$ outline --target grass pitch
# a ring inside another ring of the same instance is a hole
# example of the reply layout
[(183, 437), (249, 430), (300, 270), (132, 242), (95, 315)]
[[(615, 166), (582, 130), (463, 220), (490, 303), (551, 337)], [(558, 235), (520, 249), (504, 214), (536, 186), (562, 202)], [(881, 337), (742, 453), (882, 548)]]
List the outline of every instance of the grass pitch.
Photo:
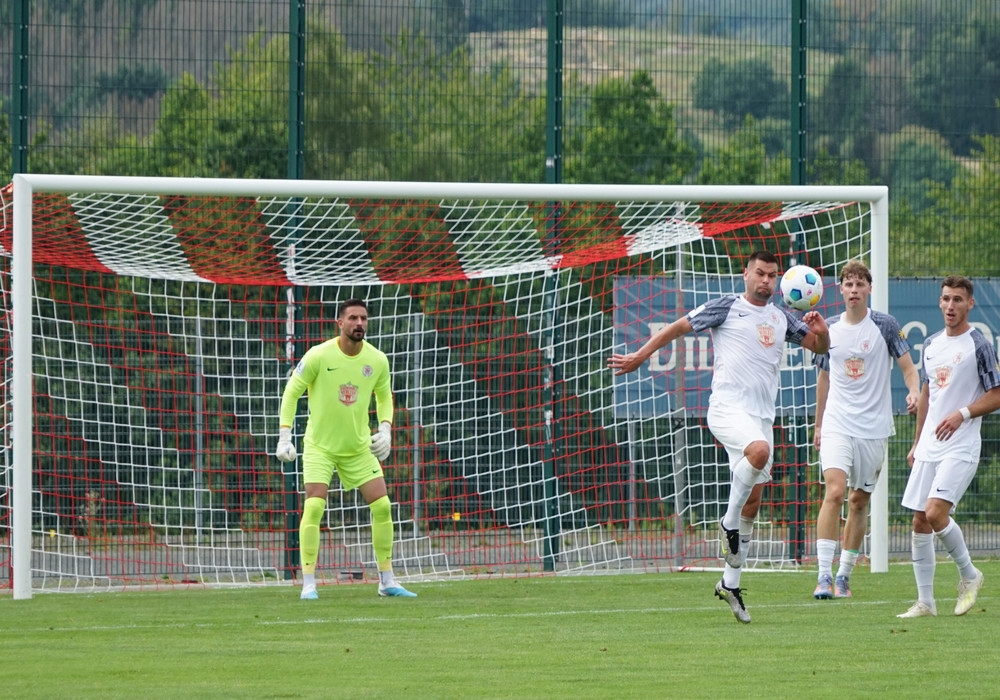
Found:
[(742, 579), (753, 623), (741, 626), (712, 591), (719, 573), (695, 572), (671, 574), (456, 581), (410, 585), (418, 599), (379, 599), (372, 584), (321, 587), (319, 601), (299, 601), (297, 587), (98, 594), (38, 594), (29, 602), (0, 597), (0, 647), (4, 698), (328, 698), (332, 697), (441, 698), (571, 698), (646, 697), (723, 698), (966, 697), (996, 697), (1000, 690), (993, 661), (999, 612), (993, 607), (1000, 584), (1000, 562), (980, 562), (986, 583), (975, 608), (962, 618), (952, 616), (958, 574), (951, 561), (940, 561), (936, 581), (938, 618), (896, 619), (916, 599), (911, 567), (894, 564), (886, 575), (859, 571), (851, 578), (855, 596), (848, 600), (814, 601), (815, 571), (792, 573), (746, 573)]

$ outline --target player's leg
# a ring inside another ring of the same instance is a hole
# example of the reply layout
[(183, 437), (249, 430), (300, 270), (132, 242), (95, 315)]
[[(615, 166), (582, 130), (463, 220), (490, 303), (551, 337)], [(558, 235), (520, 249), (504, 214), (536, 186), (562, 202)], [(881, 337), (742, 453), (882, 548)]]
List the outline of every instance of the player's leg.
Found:
[(879, 439), (851, 438), (853, 448), (852, 467), (847, 479), (847, 486), (849, 491), (847, 515), (843, 530), (843, 538), (839, 566), (834, 582), (834, 596), (840, 598), (851, 597), (850, 578), (856, 564), (867, 527), (869, 506), (871, 495), (876, 487), (885, 459), (888, 442), (887, 438)]
[(936, 605), (934, 597), (934, 579), (936, 560), (933, 530), (928, 522), (924, 511), (936, 469), (937, 463), (915, 460), (911, 469), (902, 500), (903, 507), (913, 510), (911, 541), (911, 556), (918, 597), (917, 602), (912, 605), (910, 609), (897, 616), (906, 618), (936, 615)]
[[(832, 460), (823, 461), (824, 496), (817, 519), (817, 541), (816, 545), (818, 568), (817, 585), (813, 596), (818, 599), (829, 599), (833, 597), (832, 563), (835, 555), (840, 526), (840, 522), (847, 482), (847, 474), (839, 461), (835, 467)], [(823, 446), (832, 441), (831, 437), (825, 436)]]
[(318, 558), (320, 539), (320, 527), (334, 468), (332, 460), (326, 455), (307, 445), (303, 454), (303, 476), (305, 483), (305, 496), (299, 530), (299, 548), (302, 577), (302, 589), (300, 595), (302, 599), (310, 600), (318, 598), (315, 580), (315, 574)]
[[(387, 493), (387, 487), (380, 464), (371, 453), (359, 456), (356, 462), (352, 462), (352, 471), (349, 479), (353, 485), (357, 482), (357, 487), (368, 505), (371, 513), (372, 543), (379, 575), (378, 593), (382, 596), (397, 597), (416, 597), (415, 593), (408, 591), (395, 580), (392, 563), (394, 532), (391, 510), (391, 502)], [(345, 470), (341, 469), (342, 478)]]
[(729, 457), (732, 476), (727, 508), (721, 522), (725, 558), (730, 565), (737, 567), (741, 564), (739, 550), (741, 512), (748, 500), (754, 487), (767, 481), (770, 477), (773, 432), (767, 422), (731, 407), (721, 407), (713, 405), (709, 409), (707, 417), (710, 430), (716, 438), (725, 448)]
[(965, 459), (950, 459), (942, 461), (939, 465), (931, 493), (942, 494), (948, 498), (927, 498), (926, 517), (936, 536), (942, 543), (959, 570), (960, 576), (955, 614), (962, 615), (969, 611), (976, 602), (983, 580), (983, 574), (971, 563), (971, 557), (961, 529), (951, 516), (974, 477), (978, 463), (978, 458), (974, 461)]

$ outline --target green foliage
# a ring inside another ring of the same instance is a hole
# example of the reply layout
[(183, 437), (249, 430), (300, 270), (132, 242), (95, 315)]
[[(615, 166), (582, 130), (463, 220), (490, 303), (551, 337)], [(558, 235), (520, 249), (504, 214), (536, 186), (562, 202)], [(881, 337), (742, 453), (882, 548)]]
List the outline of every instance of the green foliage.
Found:
[(937, 29), (928, 48), (913, 66), (913, 104), (920, 124), (945, 135), (955, 153), (966, 155), (975, 149), (976, 137), (1000, 132), (1000, 113), (995, 107), (1000, 94), (1000, 31), (996, 30), (995, 12), (989, 24), (995, 29), (980, 29), (975, 25), (948, 24)]
[(885, 165), (880, 181), (892, 187), (893, 199), (904, 199), (916, 214), (922, 213), (933, 204), (927, 191), (935, 183), (948, 188), (961, 168), (960, 162), (952, 153), (946, 140), (938, 134), (919, 127), (910, 126), (882, 140), (879, 150), (885, 154), (881, 160)]
[(649, 184), (679, 183), (694, 164), (694, 149), (681, 138), (673, 116), (673, 108), (662, 100), (648, 72), (638, 71), (628, 79), (612, 79), (600, 82), (592, 91), (582, 129), (584, 133), (578, 148), (569, 149), (565, 168), (566, 180), (580, 183)]
[(750, 185), (775, 184), (788, 182), (790, 178), (790, 162), (785, 153), (771, 159), (768, 154), (756, 122), (752, 116), (747, 115), (741, 128), (734, 133), (723, 146), (713, 153), (709, 154), (702, 163), (698, 178), (700, 184), (735, 184)]
[(748, 114), (757, 119), (769, 117), (784, 118), (788, 113), (789, 92), (784, 80), (779, 80), (771, 64), (761, 59), (747, 59), (731, 62), (714, 57), (706, 61), (692, 87), (693, 104), (696, 108), (713, 111), (721, 116), (729, 126), (739, 125)]
[[(1000, 274), (1000, 242), (995, 233), (995, 222), (1000, 220), (1000, 200), (996, 196), (1000, 188), (1000, 137), (988, 136), (977, 139), (976, 166), (960, 168), (949, 186), (945, 183), (929, 183), (927, 196), (933, 205), (918, 213), (910, 202), (894, 211), (893, 245), (905, 250), (920, 251), (920, 257), (906, 258), (894, 255), (893, 262), (908, 271), (890, 270), (891, 274), (928, 274), (939, 275), (944, 271), (957, 274), (975, 274), (993, 276)], [(946, 239), (947, 245), (939, 244)]]

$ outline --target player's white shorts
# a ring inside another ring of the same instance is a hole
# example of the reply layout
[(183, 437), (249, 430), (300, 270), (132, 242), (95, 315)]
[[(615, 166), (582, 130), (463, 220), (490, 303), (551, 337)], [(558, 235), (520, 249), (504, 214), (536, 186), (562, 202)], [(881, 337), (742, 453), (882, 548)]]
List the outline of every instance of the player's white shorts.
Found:
[(947, 501), (952, 504), (951, 512), (953, 512), (974, 478), (977, 470), (979, 460), (966, 457), (949, 457), (940, 461), (931, 461), (915, 460), (902, 498), (902, 506), (911, 510), (926, 511), (926, 503), (929, 498), (935, 498)]
[(757, 477), (757, 484), (770, 482), (773, 459), (773, 421), (752, 416), (737, 408), (712, 404), (709, 408), (707, 414), (708, 425), (714, 437), (723, 445), (727, 452), (731, 470), (744, 456), (744, 449), (753, 441), (765, 441), (769, 446), (769, 456), (767, 464)]
[(820, 461), (823, 472), (829, 469), (839, 469), (847, 474), (847, 484), (849, 488), (862, 490), (872, 494), (874, 490), (886, 455), (888, 438), (867, 439), (838, 433), (822, 433), (820, 445)]

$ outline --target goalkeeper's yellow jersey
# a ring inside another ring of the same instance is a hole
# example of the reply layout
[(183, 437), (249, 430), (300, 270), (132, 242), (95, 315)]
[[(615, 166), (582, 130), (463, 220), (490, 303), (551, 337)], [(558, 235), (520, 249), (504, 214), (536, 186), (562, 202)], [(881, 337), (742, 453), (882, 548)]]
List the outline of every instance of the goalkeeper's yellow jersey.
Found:
[(392, 422), (393, 410), (389, 364), (386, 355), (365, 341), (358, 355), (349, 356), (340, 351), (339, 336), (309, 349), (297, 365), (285, 387), (280, 408), (280, 425), (293, 425), (298, 400), (307, 389), (309, 416), (303, 441), (334, 455), (355, 455), (369, 450), (371, 441), (369, 411), (372, 394), (377, 399), (377, 420)]

